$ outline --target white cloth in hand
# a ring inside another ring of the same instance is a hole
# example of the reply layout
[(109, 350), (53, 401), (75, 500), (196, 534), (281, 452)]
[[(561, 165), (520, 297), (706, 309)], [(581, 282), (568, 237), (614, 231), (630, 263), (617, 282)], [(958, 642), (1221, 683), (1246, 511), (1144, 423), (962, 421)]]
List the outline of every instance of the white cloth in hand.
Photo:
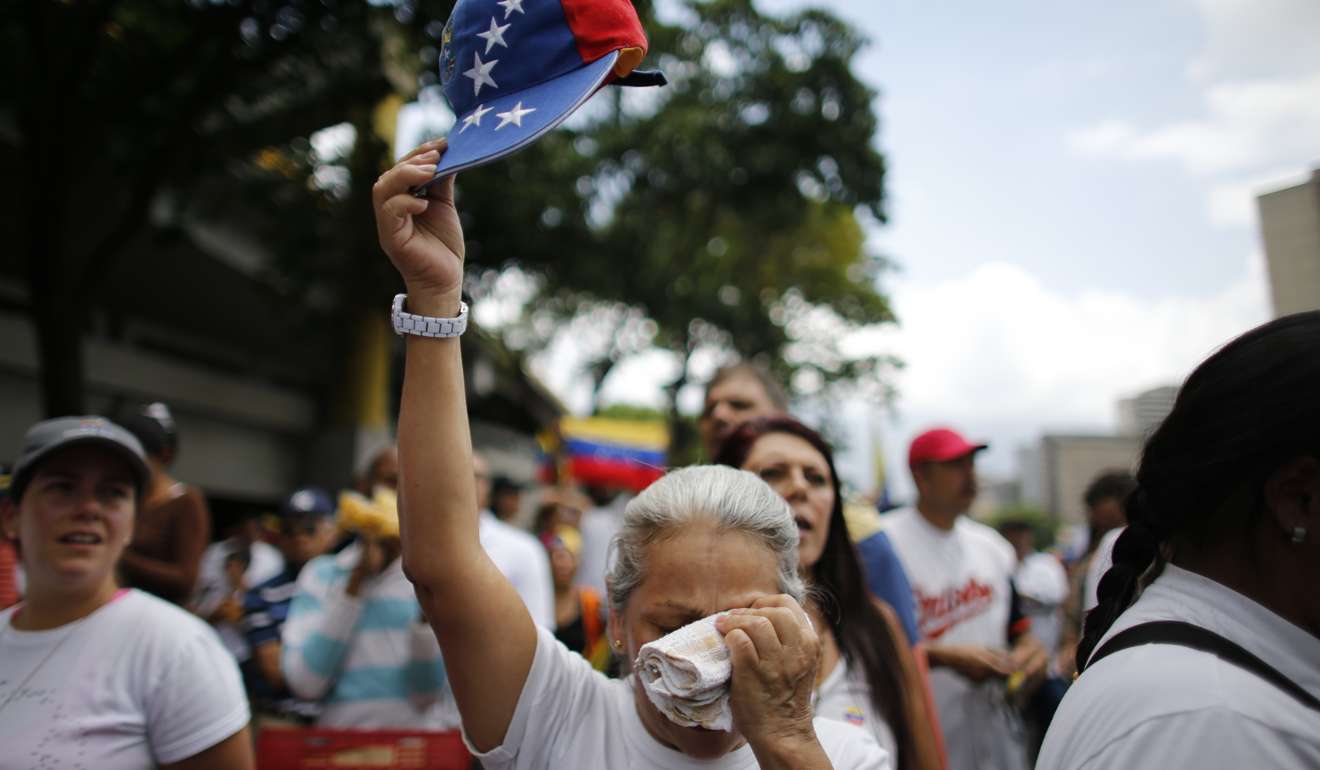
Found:
[(682, 627), (663, 637), (641, 647), (634, 668), (647, 695), (656, 708), (670, 720), (682, 726), (699, 726), (707, 729), (732, 731), (732, 715), (729, 703), (729, 686), (731, 671), (729, 652), (722, 635), (715, 627), (715, 621), (725, 613), (718, 613)]

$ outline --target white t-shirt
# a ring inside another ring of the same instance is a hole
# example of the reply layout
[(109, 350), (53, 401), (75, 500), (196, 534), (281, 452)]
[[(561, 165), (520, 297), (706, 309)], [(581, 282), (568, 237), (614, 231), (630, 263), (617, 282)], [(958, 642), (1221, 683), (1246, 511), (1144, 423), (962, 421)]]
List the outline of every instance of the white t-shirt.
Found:
[[(623, 770), (752, 770), (760, 766), (748, 745), (715, 760), (698, 760), (662, 745), (651, 736), (638, 717), (631, 680), (612, 680), (593, 670), (590, 663), (558, 642), (547, 628), (538, 628), (538, 648), (502, 745), (484, 754), (475, 753), (487, 770), (546, 770), (562, 768), (616, 768)], [(883, 770), (890, 767), (889, 755), (877, 746), (867, 731), (818, 717), (814, 722), (817, 735), (835, 770)]]
[(249, 722), (249, 710), (238, 668), (207, 624), (173, 605), (144, 592), (129, 589), (85, 618), (49, 631), (19, 631), (10, 625), (15, 607), (0, 613), (0, 705), (0, 770), (28, 770), (41, 767), (105, 770), (139, 770), (192, 757), (237, 733)]
[(860, 668), (854, 671), (841, 656), (837, 664), (816, 690), (813, 712), (817, 717), (841, 722), (867, 730), (881, 747), (892, 757), (897, 756), (898, 749), (893, 731), (881, 714), (875, 710), (870, 695), (870, 688)]
[(612, 541), (622, 524), (622, 512), (632, 495), (621, 493), (607, 507), (589, 509), (582, 514), (579, 524), (582, 540), (582, 548), (577, 576), (577, 581), (593, 588), (602, 596), (606, 596), (606, 572), (608, 568), (609, 552)]
[[(204, 551), (199, 564), (198, 580), (194, 593), (193, 604), (198, 614), (204, 617), (208, 616), (218, 608), (224, 599), (232, 593), (224, 571), (224, 563), (227, 557), (240, 548), (235, 537), (210, 544)], [(249, 590), (279, 574), (284, 570), (284, 560), (280, 551), (270, 544), (258, 541), (249, 546), (250, 562), (244, 573), (244, 583)], [(230, 622), (215, 623), (215, 629), (226, 649), (241, 663), (251, 658), (251, 651), (242, 630)]]
[(554, 629), (554, 602), (553, 585), (548, 556), (544, 547), (534, 536), (518, 528), (501, 521), (488, 511), (482, 511), (479, 520), (479, 539), (487, 554), (501, 572), (510, 582), (523, 600), (533, 620), (541, 627)]
[(1100, 581), (1113, 564), (1113, 551), (1116, 542), (1126, 527), (1119, 527), (1106, 533), (1097, 545), (1088, 564), (1083, 587), (1083, 613), (1088, 612), (1098, 605), (1098, 586)]
[(1026, 556), (1018, 566), (1014, 579), (1023, 613), (1031, 619), (1031, 633), (1052, 656), (1057, 651), (1062, 633), (1063, 620), (1061, 606), (1068, 596), (1069, 584), (1067, 575), (1059, 560), (1051, 554), (1036, 552)]
[[(1307, 708), (1264, 679), (1212, 654), (1177, 645), (1144, 645), (1116, 652), (1090, 667), (1068, 690), (1046, 736), (1036, 770), (1214, 768), (1320, 768), (1320, 713)], [(1312, 694), (1320, 698), (1320, 640), (1247, 597), (1198, 574), (1168, 564), (1161, 575), (1113, 625), (1100, 644), (1125, 628), (1155, 620), (1178, 620), (1200, 626), (1242, 646)]]
[[(885, 530), (907, 574), (914, 593), (920, 635), (927, 644), (972, 645), (1007, 650), (1011, 600), (1011, 581), (1018, 561), (1011, 545), (993, 529), (961, 515), (949, 532), (932, 525), (914, 508), (904, 508), (885, 516)], [(1006, 701), (1003, 680), (974, 683), (945, 667), (931, 669), (930, 683), (944, 739), (950, 769), (963, 770), (1022, 770), (1026, 765), (1021, 721)]]

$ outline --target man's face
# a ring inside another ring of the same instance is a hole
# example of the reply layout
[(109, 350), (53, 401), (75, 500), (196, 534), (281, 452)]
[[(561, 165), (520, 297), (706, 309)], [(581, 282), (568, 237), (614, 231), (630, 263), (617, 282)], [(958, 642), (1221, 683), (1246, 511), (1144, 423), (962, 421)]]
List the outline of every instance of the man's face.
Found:
[(928, 462), (920, 465), (913, 471), (922, 503), (938, 510), (962, 513), (970, 509), (978, 491), (974, 454), (943, 462)]
[(326, 516), (307, 515), (288, 518), (281, 523), (280, 547), (286, 561), (292, 564), (304, 564), (317, 556), (324, 554), (332, 544), (335, 533), (335, 529), (332, 519)]
[(708, 390), (699, 423), (699, 428), (708, 460), (714, 458), (724, 440), (742, 423), (761, 417), (771, 416), (779, 413), (760, 382), (753, 376), (742, 374), (733, 374)]
[(505, 489), (493, 498), (491, 502), (492, 510), (496, 516), (502, 519), (508, 519), (513, 517), (521, 510), (522, 500), (522, 492), (517, 489)]
[(1088, 511), (1088, 518), (1094, 529), (1104, 532), (1126, 525), (1126, 517), (1120, 500), (1115, 497), (1106, 497), (1096, 502)]
[(381, 451), (371, 466), (366, 480), (364, 493), (369, 497), (377, 486), (383, 486), (397, 491), (399, 471), (397, 450), (391, 447)]

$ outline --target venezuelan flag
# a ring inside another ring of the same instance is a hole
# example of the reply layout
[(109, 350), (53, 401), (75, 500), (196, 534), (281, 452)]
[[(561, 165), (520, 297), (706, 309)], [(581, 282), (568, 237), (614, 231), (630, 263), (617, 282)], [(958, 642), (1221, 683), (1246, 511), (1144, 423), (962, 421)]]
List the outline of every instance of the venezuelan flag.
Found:
[(603, 418), (585, 418), (565, 417), (560, 419), (558, 440), (559, 472), (579, 483), (640, 491), (664, 473), (665, 454), (669, 438), (665, 425), (660, 422), (623, 420)]

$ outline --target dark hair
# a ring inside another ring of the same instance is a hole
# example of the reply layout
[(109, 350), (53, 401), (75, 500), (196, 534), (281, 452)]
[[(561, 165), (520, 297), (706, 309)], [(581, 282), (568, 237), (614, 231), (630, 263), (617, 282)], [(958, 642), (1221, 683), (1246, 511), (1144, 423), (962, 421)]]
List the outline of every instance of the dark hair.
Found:
[[(1111, 470), (1098, 475), (1087, 487), (1083, 496), (1084, 503), (1090, 510), (1106, 499), (1116, 499), (1121, 509), (1138, 484), (1130, 472), (1119, 470)], [(1089, 527), (1089, 534), (1086, 555), (1093, 553), (1106, 531), (1102, 531), (1093, 525)]]
[(138, 439), (147, 455), (159, 459), (164, 458), (167, 453), (176, 453), (178, 446), (177, 428), (171, 412), (165, 404), (157, 402), (139, 406), (125, 413), (116, 421)]
[(843, 512), (843, 496), (830, 445), (818, 433), (792, 417), (774, 416), (750, 421), (741, 425), (725, 440), (716, 459), (718, 464), (741, 468), (758, 440), (767, 434), (782, 433), (802, 438), (823, 456), (829, 469), (834, 498), (828, 535), (820, 559), (815, 566), (809, 594), (820, 605), (845, 660), (855, 669), (860, 668), (869, 689), (872, 703), (893, 731), (899, 752), (898, 766), (916, 756), (913, 731), (906, 718), (904, 685), (899, 673), (898, 643), (867, 588), (859, 558), (849, 536)]
[(1086, 488), (1083, 498), (1085, 505), (1090, 509), (1106, 499), (1117, 499), (1122, 503), (1136, 487), (1136, 482), (1131, 473), (1119, 470), (1105, 472), (1095, 478)]
[(1159, 575), (1171, 550), (1181, 543), (1196, 545), (1214, 544), (1236, 539), (1255, 525), (1262, 510), (1264, 482), (1283, 464), (1300, 456), (1320, 456), (1320, 310), (1286, 316), (1247, 332), (1216, 352), (1193, 371), (1180, 390), (1170, 414), (1147, 441), (1136, 477), (1137, 486), (1125, 503), (1129, 525), (1114, 545), (1113, 566), (1100, 581), (1097, 607), (1087, 615), (1084, 636), (1077, 649), (1077, 665), (1081, 669), (1108, 628), (1135, 599), (1141, 588)]
[(230, 552), (224, 557), (224, 563), (227, 564), (232, 562), (237, 563), (245, 568), (249, 567), (251, 563), (251, 552), (249, 548), (243, 547)]
[(781, 411), (787, 410), (789, 401), (786, 391), (765, 368), (751, 361), (743, 361), (718, 368), (706, 384), (706, 393), (724, 381), (739, 376), (747, 376), (757, 381), (775, 408)]

